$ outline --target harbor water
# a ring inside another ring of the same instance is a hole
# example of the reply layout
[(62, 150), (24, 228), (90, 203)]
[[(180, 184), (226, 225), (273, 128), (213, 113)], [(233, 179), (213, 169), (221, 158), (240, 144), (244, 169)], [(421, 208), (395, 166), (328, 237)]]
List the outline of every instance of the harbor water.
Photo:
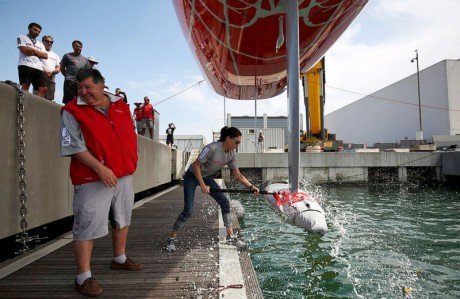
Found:
[(232, 199), (240, 199), (247, 213), (241, 223), (255, 269), (265, 298), (404, 298), (402, 287), (412, 287), (412, 298), (460, 298), (460, 190), (382, 185), (353, 187), (340, 186), (334, 187), (307, 186), (302, 189), (320, 199), (327, 216), (329, 231), (323, 236), (308, 234), (301, 229), (283, 222), (269, 207), (262, 196), (257, 199), (247, 195), (232, 195)]

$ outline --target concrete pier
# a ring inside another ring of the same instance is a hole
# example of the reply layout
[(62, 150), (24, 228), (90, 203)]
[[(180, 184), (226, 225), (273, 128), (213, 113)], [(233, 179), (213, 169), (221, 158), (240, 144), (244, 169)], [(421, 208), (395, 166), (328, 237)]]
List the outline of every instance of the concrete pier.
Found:
[[(386, 182), (385, 177), (392, 181), (407, 182), (422, 175), (433, 181), (442, 181), (444, 176), (452, 175), (456, 176), (460, 175), (460, 152), (332, 152), (321, 152), (319, 153), (300, 153), (300, 179), (315, 183), (334, 183), (379, 181)], [(240, 168), (257, 169), (261, 171), (261, 176), (264, 181), (284, 180), (288, 178), (288, 153), (240, 153), (236, 159)], [(230, 178), (230, 169), (223, 169), (223, 177), (226, 180)]]

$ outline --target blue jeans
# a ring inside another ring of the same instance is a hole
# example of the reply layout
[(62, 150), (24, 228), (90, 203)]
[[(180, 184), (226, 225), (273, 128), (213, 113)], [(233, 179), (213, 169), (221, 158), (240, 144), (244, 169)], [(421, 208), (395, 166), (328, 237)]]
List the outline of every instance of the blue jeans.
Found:
[[(173, 231), (178, 231), (192, 215), (194, 206), (194, 200), (195, 190), (199, 183), (192, 171), (187, 171), (184, 176), (184, 183), (183, 187), (184, 193), (184, 209), (179, 215), (173, 227)], [(224, 219), (230, 219), (229, 215), (230, 213), (230, 204), (228, 199), (223, 193), (219, 192), (211, 192), (210, 194), (216, 201), (219, 205)], [(205, 184), (212, 189), (221, 189), (212, 177), (203, 178)]]

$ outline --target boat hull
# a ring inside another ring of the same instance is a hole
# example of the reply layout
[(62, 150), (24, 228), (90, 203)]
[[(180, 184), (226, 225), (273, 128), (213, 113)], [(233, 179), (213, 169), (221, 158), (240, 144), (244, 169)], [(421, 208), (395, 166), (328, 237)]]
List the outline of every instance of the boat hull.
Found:
[[(286, 13), (283, 0), (252, 0), (247, 1), (229, 0), (173, 0), (175, 11), (185, 36), (208, 81), (217, 93), (228, 98), (244, 100), (270, 98), (284, 92), (287, 82), (286, 38)], [(313, 1), (299, 1), (299, 54), (301, 71), (305, 72), (319, 60), (351, 23), (367, 2), (367, 0), (335, 0)]]

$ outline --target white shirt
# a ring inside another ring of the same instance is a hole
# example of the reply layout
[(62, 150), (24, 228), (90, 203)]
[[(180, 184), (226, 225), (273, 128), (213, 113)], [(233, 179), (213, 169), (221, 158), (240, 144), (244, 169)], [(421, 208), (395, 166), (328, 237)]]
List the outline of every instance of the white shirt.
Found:
[[(47, 51), (48, 55), (48, 59), (41, 59), (42, 65), (43, 63), (43, 70), (47, 72), (53, 72), (56, 67), (60, 64), (60, 59), (59, 55), (52, 51)], [(49, 79), (53, 82), (55, 82), (55, 75), (54, 75)]]
[[(43, 71), (43, 65), (40, 58), (36, 56), (28, 56), (19, 51), (19, 57), (18, 66), (22, 65), (34, 68)], [(39, 50), (45, 52), (46, 50), (44, 46), (40, 41), (36, 40), (35, 41), (31, 40), (29, 36), (25, 35), (20, 35), (17, 39), (17, 44), (18, 48), (21, 46), (31, 47)]]

